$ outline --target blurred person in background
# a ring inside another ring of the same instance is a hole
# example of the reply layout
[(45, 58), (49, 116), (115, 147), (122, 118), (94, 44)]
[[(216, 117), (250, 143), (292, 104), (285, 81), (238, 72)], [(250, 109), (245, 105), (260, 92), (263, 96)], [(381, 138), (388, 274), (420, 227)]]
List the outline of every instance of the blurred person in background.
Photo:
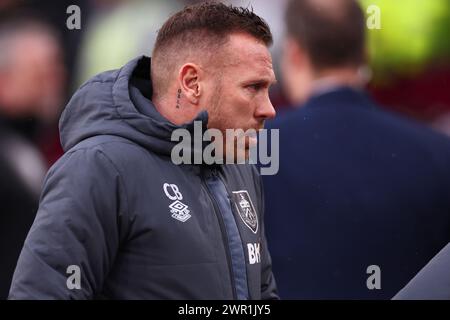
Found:
[(47, 163), (36, 145), (39, 138), (40, 123), (49, 123), (56, 118), (58, 108), (62, 103), (61, 95), (64, 83), (64, 73), (60, 58), (60, 49), (53, 33), (46, 25), (28, 18), (12, 17), (1, 21), (0, 26), (0, 229), (0, 298), (5, 298), (7, 295), (15, 265), (25, 238), (36, 212), (41, 186), (47, 167)]
[[(332, 299), (390, 299), (450, 240), (450, 141), (445, 137), (419, 124), (383, 110), (370, 99), (363, 90), (367, 79), (361, 71), (366, 62), (365, 45), (365, 17), (359, 5), (355, 0), (292, 0), (286, 10), (287, 36), (283, 58), (282, 79), (287, 94), (297, 109), (282, 116), (271, 123), (268, 128), (280, 128), (280, 169), (277, 175), (264, 177), (266, 201), (266, 223), (274, 270), (281, 298)], [(379, 281), (371, 277), (373, 266), (379, 267)]]
[(66, 73), (61, 46), (57, 35), (52, 28), (40, 20), (29, 14), (14, 14), (10, 17), (3, 19), (0, 28), (2, 39), (0, 86), (1, 106), (0, 116), (6, 124), (20, 134), (31, 143), (36, 145), (44, 155), (47, 165), (52, 164), (61, 155), (58, 134), (53, 131), (57, 128), (57, 118), (65, 97), (66, 81)]

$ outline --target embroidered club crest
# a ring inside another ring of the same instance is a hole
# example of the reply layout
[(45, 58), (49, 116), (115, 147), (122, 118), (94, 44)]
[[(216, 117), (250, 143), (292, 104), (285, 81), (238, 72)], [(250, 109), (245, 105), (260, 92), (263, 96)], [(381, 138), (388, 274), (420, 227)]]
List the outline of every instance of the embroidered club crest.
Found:
[(247, 190), (241, 190), (239, 191), (233, 191), (233, 198), (235, 205), (240, 217), (244, 223), (252, 232), (256, 234), (258, 229), (258, 220), (255, 209), (252, 202)]

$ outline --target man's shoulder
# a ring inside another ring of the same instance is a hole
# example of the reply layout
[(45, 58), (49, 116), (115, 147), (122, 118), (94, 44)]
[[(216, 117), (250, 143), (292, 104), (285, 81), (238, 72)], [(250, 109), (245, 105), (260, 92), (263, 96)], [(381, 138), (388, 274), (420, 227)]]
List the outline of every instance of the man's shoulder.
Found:
[[(450, 138), (444, 134), (432, 128), (427, 124), (411, 117), (396, 112), (385, 107), (377, 107), (371, 114), (372, 119), (368, 123), (372, 122), (380, 134), (390, 139), (386, 141), (386, 144), (391, 143), (400, 143), (408, 145), (426, 150), (431, 153), (442, 153), (442, 156), (450, 158)], [(372, 127), (371, 126), (367, 126), (368, 130)]]
[(355, 101), (344, 100), (345, 104), (334, 99), (333, 104), (329, 101), (317, 101), (298, 108), (293, 108), (285, 112), (274, 120), (269, 122), (267, 127), (270, 129), (275, 128), (291, 133), (303, 133), (311, 130), (317, 133), (320, 131), (330, 131), (339, 130), (340, 132), (345, 131), (354, 135), (349, 136), (353, 139), (361, 139), (366, 134), (372, 135), (377, 131), (383, 136), (391, 136), (396, 139), (391, 140), (392, 143), (399, 139), (408, 144), (408, 140), (415, 144), (421, 142), (434, 145), (438, 148), (448, 149), (450, 143), (450, 139), (446, 136), (434, 130), (425, 124), (409, 117), (388, 109), (387, 107), (379, 105), (367, 98), (365, 100)]
[[(428, 167), (441, 170), (443, 176), (450, 177), (450, 138), (419, 121), (397, 113), (375, 103), (363, 105), (349, 103), (338, 105), (324, 104), (296, 109), (286, 113), (276, 120), (269, 124), (269, 128), (275, 128), (280, 129), (280, 140), (287, 141), (292, 141), (291, 145), (297, 148), (309, 148), (320, 145), (321, 148), (313, 149), (320, 153), (312, 153), (311, 156), (333, 156), (344, 158), (358, 153), (367, 155), (374, 154), (403, 154), (402, 165), (426, 162)], [(339, 148), (333, 147), (340, 145), (359, 145), (358, 149), (346, 148), (351, 153), (345, 153)], [(303, 159), (308, 158), (308, 152), (300, 159), (288, 157), (286, 161), (296, 164)], [(284, 147), (285, 152), (291, 152)]]
[(109, 156), (114, 157), (117, 153), (117, 155), (125, 153), (130, 156), (137, 152), (141, 153), (145, 151), (144, 148), (133, 142), (125, 138), (119, 136), (111, 135), (97, 135), (83, 140), (78, 143), (66, 152), (66, 154), (74, 153), (83, 150), (86, 152), (94, 152), (99, 151), (104, 153)]
[(68, 162), (82, 162), (87, 170), (92, 165), (98, 165), (98, 162), (107, 162), (121, 173), (129, 174), (127, 168), (131, 168), (140, 162), (155, 158), (156, 155), (137, 144), (127, 139), (118, 136), (110, 135), (100, 135), (88, 138), (80, 142), (67, 151), (55, 164), (51, 170), (59, 170)]

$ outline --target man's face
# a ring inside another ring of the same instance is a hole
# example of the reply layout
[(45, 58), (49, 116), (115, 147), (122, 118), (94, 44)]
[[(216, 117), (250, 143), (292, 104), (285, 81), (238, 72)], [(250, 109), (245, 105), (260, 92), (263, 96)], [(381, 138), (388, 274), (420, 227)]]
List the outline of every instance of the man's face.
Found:
[[(206, 102), (205, 106), (209, 114), (208, 127), (219, 129), (225, 135), (225, 129), (252, 129), (259, 130), (263, 128), (265, 120), (275, 117), (275, 111), (269, 99), (269, 87), (276, 81), (272, 66), (272, 59), (266, 46), (252, 36), (245, 34), (232, 34), (220, 57), (221, 61), (216, 71), (216, 75), (208, 85)], [(249, 144), (256, 143), (255, 138), (245, 140), (246, 156), (248, 156)]]
[(9, 108), (7, 112), (14, 116), (37, 116), (52, 119), (57, 115), (59, 107), (61, 103), (65, 80), (65, 71), (63, 65), (60, 49), (55, 39), (48, 35), (39, 33), (30, 32), (24, 34), (14, 42), (14, 48), (11, 49), (14, 55), (8, 73), (1, 75), (1, 81), (3, 85), (2, 94), (3, 103)]

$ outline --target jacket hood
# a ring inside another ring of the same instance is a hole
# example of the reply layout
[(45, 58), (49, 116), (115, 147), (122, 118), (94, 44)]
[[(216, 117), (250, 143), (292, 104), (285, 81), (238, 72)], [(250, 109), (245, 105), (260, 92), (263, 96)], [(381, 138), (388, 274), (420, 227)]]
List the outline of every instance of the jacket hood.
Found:
[(184, 128), (193, 133), (194, 121), (201, 121), (203, 130), (205, 130), (207, 123), (207, 112), (202, 110), (193, 121), (180, 126), (171, 123), (158, 112), (151, 101), (152, 89), (150, 75), (150, 58), (143, 56), (131, 61), (120, 69), (104, 72), (94, 77), (81, 86), (73, 96), (62, 113), (59, 124), (61, 144), (65, 152), (78, 143), (88, 138), (99, 135), (111, 135), (123, 137), (159, 154), (170, 155), (172, 148), (179, 142), (170, 140), (173, 129)]

